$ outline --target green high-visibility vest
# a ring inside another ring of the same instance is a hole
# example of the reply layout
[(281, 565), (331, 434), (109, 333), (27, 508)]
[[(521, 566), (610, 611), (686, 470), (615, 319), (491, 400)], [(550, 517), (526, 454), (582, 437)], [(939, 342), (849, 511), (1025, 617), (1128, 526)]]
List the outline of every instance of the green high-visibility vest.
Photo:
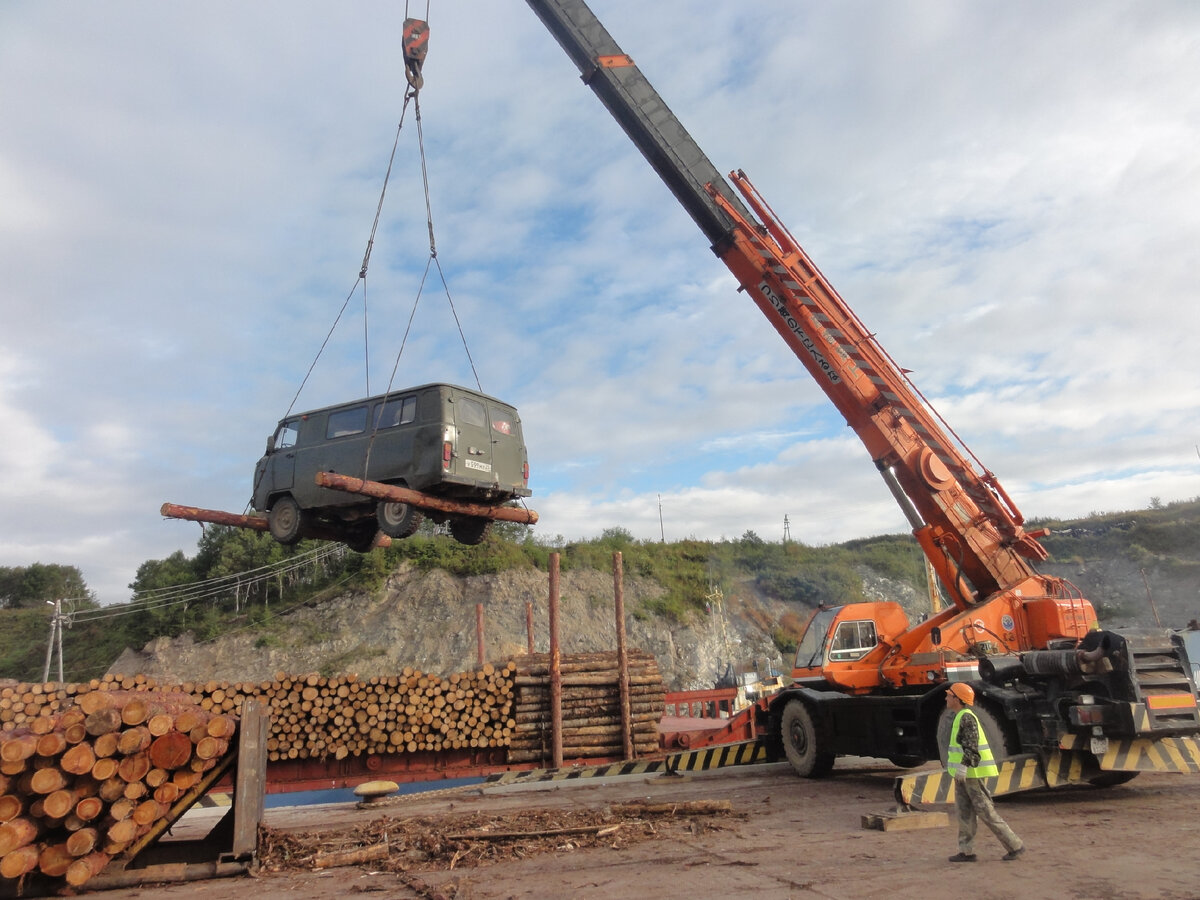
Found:
[[(999, 771), (987, 741), (986, 734), (977, 716), (968, 708), (964, 708), (955, 715), (949, 740), (947, 759), (948, 769), (952, 777), (956, 777), (964, 771), (967, 778), (984, 778), (998, 775)], [(978, 735), (978, 750), (981, 758), (977, 766), (966, 767), (963, 762), (963, 749), (957, 740), (961, 721), (965, 715), (969, 715), (976, 720)]]

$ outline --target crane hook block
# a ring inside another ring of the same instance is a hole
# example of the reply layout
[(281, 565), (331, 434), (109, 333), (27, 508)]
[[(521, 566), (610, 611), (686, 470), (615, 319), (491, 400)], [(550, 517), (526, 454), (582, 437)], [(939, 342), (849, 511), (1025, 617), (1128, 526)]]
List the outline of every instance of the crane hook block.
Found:
[(406, 71), (406, 78), (414, 90), (419, 90), (423, 85), (423, 78), (421, 71), (428, 50), (429, 28), (427, 21), (412, 18), (404, 20), (402, 45)]

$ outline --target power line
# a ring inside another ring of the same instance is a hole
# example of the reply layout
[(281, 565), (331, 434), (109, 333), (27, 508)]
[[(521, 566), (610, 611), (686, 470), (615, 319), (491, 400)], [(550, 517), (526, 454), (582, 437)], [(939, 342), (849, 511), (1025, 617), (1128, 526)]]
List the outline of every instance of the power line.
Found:
[(93, 622), (121, 616), (142, 613), (214, 598), (226, 594), (230, 588), (260, 583), (317, 563), (343, 552), (341, 546), (321, 546), (304, 554), (243, 572), (167, 588), (145, 591), (128, 603), (92, 610), (77, 611), (72, 618), (72, 622)]

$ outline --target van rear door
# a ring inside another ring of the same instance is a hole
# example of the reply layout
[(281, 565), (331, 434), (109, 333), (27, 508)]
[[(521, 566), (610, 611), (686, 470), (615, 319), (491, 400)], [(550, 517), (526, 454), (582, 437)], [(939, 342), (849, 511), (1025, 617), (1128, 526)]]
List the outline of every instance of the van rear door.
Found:
[(513, 408), (493, 400), (488, 400), (488, 407), (492, 444), (493, 477), (499, 483), (501, 490), (517, 496), (528, 496), (527, 481), (528, 477), (527, 454), (523, 439), (520, 420)]
[(457, 451), (460, 471), (454, 474), (468, 478), (477, 483), (491, 485), (495, 480), (493, 471), (492, 440), (488, 411), (485, 402), (481, 399), (464, 394), (458, 394), (453, 405), (457, 435)]

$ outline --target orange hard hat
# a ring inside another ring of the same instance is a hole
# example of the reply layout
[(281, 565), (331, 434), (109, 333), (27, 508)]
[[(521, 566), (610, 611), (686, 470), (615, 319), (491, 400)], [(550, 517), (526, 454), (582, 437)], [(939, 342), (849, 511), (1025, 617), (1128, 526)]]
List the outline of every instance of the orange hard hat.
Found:
[(966, 706), (973, 705), (975, 697), (974, 689), (970, 685), (960, 682), (955, 682), (950, 686), (949, 691)]

